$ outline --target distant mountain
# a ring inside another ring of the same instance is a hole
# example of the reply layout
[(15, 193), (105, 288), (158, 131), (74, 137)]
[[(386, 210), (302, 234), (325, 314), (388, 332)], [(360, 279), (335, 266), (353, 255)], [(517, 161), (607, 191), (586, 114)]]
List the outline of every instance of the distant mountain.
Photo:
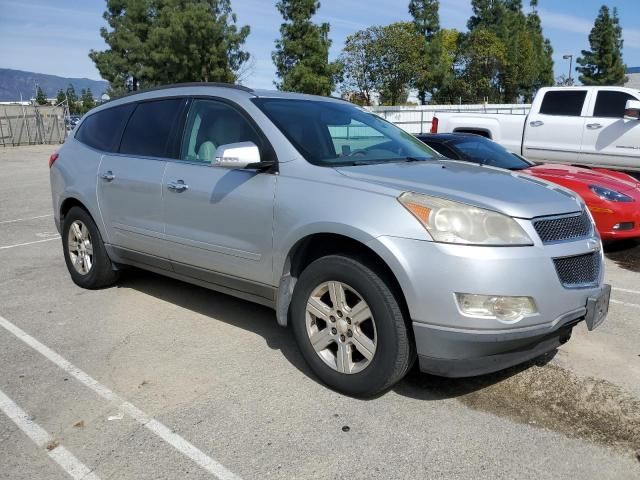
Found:
[(9, 101), (20, 100), (20, 94), (22, 94), (23, 100), (27, 100), (35, 97), (35, 85), (38, 84), (48, 98), (54, 98), (59, 89), (66, 90), (69, 84), (73, 85), (76, 92), (79, 96), (82, 89), (90, 88), (95, 98), (99, 98), (108, 89), (108, 83), (104, 81), (93, 80), (85, 78), (68, 78), (51, 75), (10, 69), (0, 68), (0, 101)]

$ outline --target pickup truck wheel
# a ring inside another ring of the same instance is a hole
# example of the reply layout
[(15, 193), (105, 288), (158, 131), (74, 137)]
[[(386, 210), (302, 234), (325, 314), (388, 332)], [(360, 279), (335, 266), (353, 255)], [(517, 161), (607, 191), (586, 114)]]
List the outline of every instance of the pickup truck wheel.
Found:
[(97, 227), (90, 215), (84, 209), (73, 206), (65, 216), (62, 231), (62, 238), (65, 261), (73, 282), (82, 288), (95, 289), (111, 285), (118, 279), (118, 272), (114, 270), (106, 251), (101, 237)]
[(388, 388), (404, 377), (414, 358), (411, 336), (396, 297), (381, 275), (358, 260), (340, 255), (331, 255), (319, 259), (310, 264), (301, 274), (294, 291), (291, 308), (294, 335), (304, 358), (317, 376), (331, 387), (346, 394), (358, 396), (372, 396)]

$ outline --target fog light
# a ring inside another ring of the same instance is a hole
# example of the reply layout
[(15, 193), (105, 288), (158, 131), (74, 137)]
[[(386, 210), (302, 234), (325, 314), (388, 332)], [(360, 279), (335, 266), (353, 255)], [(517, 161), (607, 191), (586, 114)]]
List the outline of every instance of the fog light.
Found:
[(459, 309), (463, 314), (475, 317), (496, 318), (501, 321), (510, 322), (516, 321), (527, 315), (531, 315), (537, 313), (537, 309), (534, 301), (532, 297), (509, 296), (496, 296), (456, 293), (456, 299)]

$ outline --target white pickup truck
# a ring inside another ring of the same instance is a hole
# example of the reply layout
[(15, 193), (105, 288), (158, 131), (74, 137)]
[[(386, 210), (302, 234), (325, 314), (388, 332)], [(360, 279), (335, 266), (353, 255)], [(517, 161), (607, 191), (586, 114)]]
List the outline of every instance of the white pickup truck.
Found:
[(508, 113), (462, 112), (437, 112), (432, 123), (431, 133), (467, 132), (479, 134), (492, 139), (514, 153), (520, 154), (535, 162), (555, 162), (629, 170), (640, 170), (640, 91), (621, 87), (555, 87), (541, 89), (536, 96), (528, 113), (514, 114)]

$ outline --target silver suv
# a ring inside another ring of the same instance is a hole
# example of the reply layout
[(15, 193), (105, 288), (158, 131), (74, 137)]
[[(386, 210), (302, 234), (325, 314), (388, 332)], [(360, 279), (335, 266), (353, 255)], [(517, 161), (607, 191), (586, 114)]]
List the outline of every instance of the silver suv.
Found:
[(471, 376), (498, 370), (551, 351), (570, 338), (573, 327), (584, 319), (590, 330), (605, 320), (610, 288), (603, 284), (603, 256), (593, 221), (581, 200), (563, 188), (511, 171), (447, 160), (399, 128), (343, 100), (222, 85), (177, 85), (132, 95), (98, 107), (85, 116), (50, 162), (53, 207), (72, 281), (84, 288), (100, 288), (114, 283), (124, 266), (136, 266), (272, 307), (279, 325), (292, 327), (299, 348), (315, 374), (334, 389), (357, 396), (375, 395), (400, 380), (418, 357), (420, 370), (443, 376)]

